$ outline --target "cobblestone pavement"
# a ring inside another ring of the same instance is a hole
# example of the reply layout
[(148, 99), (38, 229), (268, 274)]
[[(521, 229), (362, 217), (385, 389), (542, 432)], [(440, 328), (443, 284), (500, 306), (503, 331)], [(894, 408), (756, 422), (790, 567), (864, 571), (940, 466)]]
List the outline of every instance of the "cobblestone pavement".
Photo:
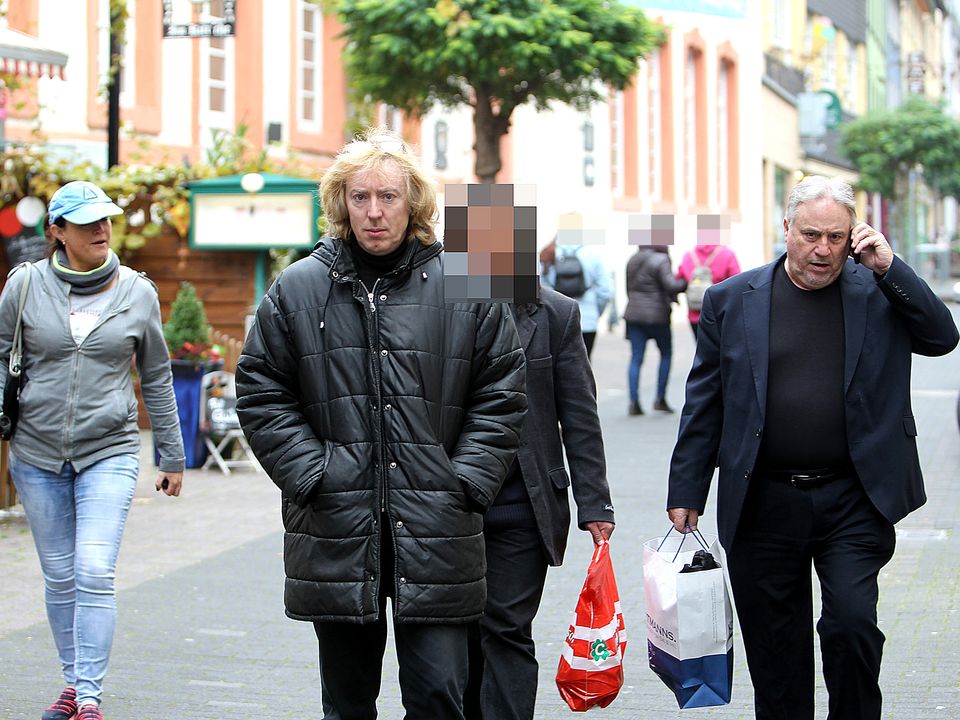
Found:
[[(313, 628), (287, 619), (282, 610), (282, 571), (278, 492), (264, 475), (237, 472), (228, 477), (213, 471), (188, 471), (182, 498), (159, 497), (152, 487), (152, 466), (145, 464), (121, 553), (118, 581), (119, 620), (110, 670), (105, 685), (104, 710), (108, 720), (134, 720), (159, 718), (263, 720), (320, 716)], [(960, 506), (960, 450), (956, 413), (960, 374), (960, 351), (943, 359), (916, 359), (913, 396), (929, 502), (898, 525), (898, 551), (881, 576), (880, 622), (887, 639), (882, 679), (886, 717), (902, 720), (960, 717), (960, 580), (955, 544)], [(665, 478), (679, 415), (626, 416), (625, 371), (628, 349), (621, 330), (598, 338), (594, 357), (612, 490), (619, 520), (611, 548), (631, 641), (626, 656), (626, 683), (619, 698), (607, 709), (590, 711), (592, 717), (618, 719), (705, 717), (727, 719), (752, 718), (751, 690), (738, 631), (735, 635), (735, 685), (730, 706), (679, 712), (671, 694), (646, 666), (641, 560), (642, 541), (666, 531)], [(61, 688), (52, 642), (44, 617), (40, 576), (31, 540), (21, 517), (0, 518), (0, 719), (35, 720)], [(534, 626), (541, 666), (537, 719), (570, 716), (553, 683), (562, 639), (592, 551), (586, 534), (574, 530), (565, 565), (550, 571), (542, 609)], [(694, 343), (687, 325), (674, 326), (674, 361), (668, 400), (679, 410)], [(388, 649), (380, 707), (382, 718), (401, 718), (394, 653)], [(651, 344), (643, 370), (642, 400), (650, 406), (658, 353)], [(820, 684), (818, 717), (826, 714), (826, 695)], [(712, 502), (701, 525), (708, 531), (714, 521)]]

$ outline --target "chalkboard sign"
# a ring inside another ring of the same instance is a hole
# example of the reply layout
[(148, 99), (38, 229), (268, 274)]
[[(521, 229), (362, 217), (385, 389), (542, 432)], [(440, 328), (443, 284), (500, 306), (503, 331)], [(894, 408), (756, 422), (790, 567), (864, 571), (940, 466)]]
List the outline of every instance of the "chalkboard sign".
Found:
[(47, 241), (43, 234), (39, 233), (35, 227), (23, 227), (20, 231), (10, 236), (2, 237), (8, 265), (11, 269), (20, 263), (26, 261), (35, 262), (43, 258), (47, 248)]

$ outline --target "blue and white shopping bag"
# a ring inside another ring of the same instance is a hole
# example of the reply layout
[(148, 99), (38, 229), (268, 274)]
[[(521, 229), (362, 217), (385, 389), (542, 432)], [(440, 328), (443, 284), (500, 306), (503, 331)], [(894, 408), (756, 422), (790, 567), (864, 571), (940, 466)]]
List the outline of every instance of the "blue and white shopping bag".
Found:
[(733, 614), (723, 570), (718, 564), (723, 556), (718, 541), (709, 542), (699, 532), (685, 534), (670, 531), (665, 537), (652, 539), (644, 543), (643, 564), (649, 663), (651, 668), (675, 694), (680, 708), (690, 708), (722, 705), (730, 702), (733, 670)]

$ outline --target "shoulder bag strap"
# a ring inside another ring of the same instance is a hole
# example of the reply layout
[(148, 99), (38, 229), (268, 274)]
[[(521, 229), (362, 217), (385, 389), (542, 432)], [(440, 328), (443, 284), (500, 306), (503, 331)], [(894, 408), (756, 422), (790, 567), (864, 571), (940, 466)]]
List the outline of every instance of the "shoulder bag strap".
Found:
[(17, 318), (9, 360), (9, 370), (11, 376), (20, 377), (22, 366), (22, 316), (32, 273), (32, 263), (24, 262), (26, 275), (22, 284), (19, 299)]

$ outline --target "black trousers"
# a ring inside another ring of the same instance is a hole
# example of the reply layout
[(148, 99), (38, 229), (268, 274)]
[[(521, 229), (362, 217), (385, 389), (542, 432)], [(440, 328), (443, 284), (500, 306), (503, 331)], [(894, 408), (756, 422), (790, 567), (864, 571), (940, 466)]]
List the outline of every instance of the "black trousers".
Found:
[(815, 679), (811, 564), (821, 586), (822, 608), (816, 628), (819, 634), (824, 678), (829, 695), (828, 720), (878, 720), (882, 716), (879, 677), (884, 636), (877, 626), (878, 574), (892, 556), (895, 544), (894, 527), (873, 507), (857, 477), (843, 478), (809, 490), (757, 476), (753, 477), (737, 534), (727, 562), (755, 695), (757, 720), (813, 720)]
[(471, 633), (469, 682), (464, 704), (465, 719), (472, 720), (529, 720), (533, 718), (537, 691), (538, 669), (532, 632), (532, 623), (540, 605), (548, 566), (536, 528), (484, 529), (487, 564), (487, 601), (483, 617)]
[[(399, 667), (399, 682), (406, 720), (463, 720), (462, 704), (467, 674), (467, 624), (440, 625), (400, 623), (394, 625), (394, 630)], [(382, 619), (374, 624), (330, 623), (314, 623), (319, 644), (320, 670), (325, 720), (374, 720), (377, 716), (376, 700), (380, 692), (382, 664), (387, 634), (386, 620)]]
[[(394, 635), (399, 667), (399, 682), (406, 720), (463, 720), (463, 700), (468, 671), (468, 624), (394, 623)], [(383, 657), (387, 640), (386, 600), (391, 591), (384, 587), (380, 597), (380, 612), (378, 621), (368, 624), (319, 622), (314, 624), (319, 646), (319, 661), (324, 720), (375, 720), (377, 716), (376, 700), (380, 692)], [(394, 552), (392, 541), (386, 522), (381, 522), (382, 534), (381, 572), (383, 577), (392, 577)]]

